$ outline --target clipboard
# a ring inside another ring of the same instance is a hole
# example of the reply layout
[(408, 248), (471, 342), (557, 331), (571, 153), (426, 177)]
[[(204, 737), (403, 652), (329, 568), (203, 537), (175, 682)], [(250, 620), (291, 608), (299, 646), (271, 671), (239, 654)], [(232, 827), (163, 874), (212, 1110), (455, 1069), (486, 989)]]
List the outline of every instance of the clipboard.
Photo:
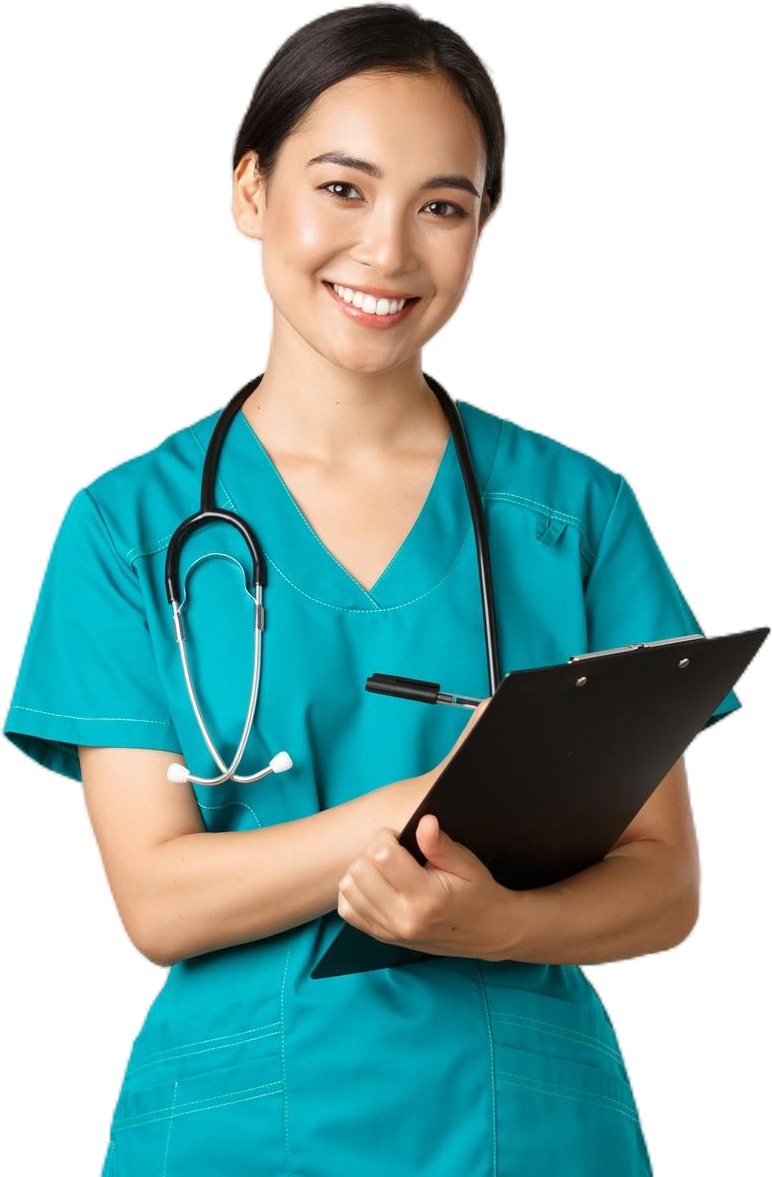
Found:
[[(480, 717), (400, 833), (398, 840), (422, 865), (427, 861), (416, 844), (415, 831), (422, 815), (432, 812), (451, 837), (469, 847), (503, 886), (518, 890), (546, 886), (600, 862), (740, 677), (769, 633), (769, 626), (711, 638), (698, 634), (573, 656), (565, 663), (506, 673)], [(342, 926), (309, 974), (314, 979), (399, 966), (434, 957), (430, 954), (381, 941), (342, 920)]]

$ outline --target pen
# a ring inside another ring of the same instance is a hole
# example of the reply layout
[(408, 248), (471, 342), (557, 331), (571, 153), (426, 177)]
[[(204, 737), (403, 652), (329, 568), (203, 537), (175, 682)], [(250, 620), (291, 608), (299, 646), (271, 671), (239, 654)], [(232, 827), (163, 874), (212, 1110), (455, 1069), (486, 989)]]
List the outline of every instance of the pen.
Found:
[(440, 703), (473, 709), (481, 703), (484, 699), (441, 691), (439, 683), (384, 674), (373, 674), (366, 680), (365, 689), (372, 692), (433, 704)]

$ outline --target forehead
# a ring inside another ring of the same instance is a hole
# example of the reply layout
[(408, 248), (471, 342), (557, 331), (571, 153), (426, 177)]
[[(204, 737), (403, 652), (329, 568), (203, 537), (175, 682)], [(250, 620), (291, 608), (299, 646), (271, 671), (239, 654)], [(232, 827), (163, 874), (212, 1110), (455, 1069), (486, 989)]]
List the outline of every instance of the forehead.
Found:
[(351, 76), (328, 88), (314, 100), (299, 126), (285, 142), (284, 151), (303, 167), (312, 156), (330, 151), (340, 151), (373, 161), (383, 167), (385, 176), (398, 164), (401, 171), (414, 168), (422, 173), (428, 170), (466, 170), (482, 181), (485, 167), (483, 137), (477, 120), (447, 78), (408, 74), (383, 75), (372, 72)]

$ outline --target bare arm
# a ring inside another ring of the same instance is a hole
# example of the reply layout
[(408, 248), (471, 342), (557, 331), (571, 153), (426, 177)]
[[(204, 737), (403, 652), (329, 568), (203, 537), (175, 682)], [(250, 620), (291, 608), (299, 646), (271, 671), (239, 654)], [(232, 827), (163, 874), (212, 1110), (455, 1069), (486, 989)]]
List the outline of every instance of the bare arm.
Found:
[(198, 832), (172, 838), (155, 847), (152, 878), (154, 890), (164, 899), (150, 919), (156, 961), (161, 964), (264, 937), (303, 923), (337, 907), (338, 883), (352, 861), (381, 825), (400, 830), (430, 787), (418, 776), (389, 784), (337, 806), (288, 822), (248, 831)]
[(203, 825), (192, 786), (168, 783), (165, 770), (179, 755), (155, 750), (79, 746), (86, 802), (113, 896), (128, 934), (141, 953), (161, 965), (261, 938), (303, 923), (337, 907), (339, 881), (379, 827), (401, 830), (485, 707), (477, 708), (447, 756), (430, 772), (391, 783), (342, 804), (296, 820), (253, 830), (209, 833)]

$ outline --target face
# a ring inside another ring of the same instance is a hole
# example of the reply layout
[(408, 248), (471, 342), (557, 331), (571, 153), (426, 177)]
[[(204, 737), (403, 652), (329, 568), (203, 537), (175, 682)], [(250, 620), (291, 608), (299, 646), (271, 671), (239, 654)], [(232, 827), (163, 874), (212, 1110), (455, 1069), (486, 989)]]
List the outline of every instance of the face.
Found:
[[(256, 153), (245, 154), (234, 175), (234, 216), (241, 231), (262, 241), (263, 274), (275, 311), (274, 330), (292, 336), (343, 369), (360, 372), (387, 371), (408, 359), (449, 320), (461, 299), (470, 276), (480, 230), (485, 164), (484, 141), (474, 116), (446, 81), (409, 75), (386, 76), (368, 73), (348, 78), (325, 91), (312, 105), (301, 125), (283, 143), (268, 191), (255, 169)], [(331, 152), (349, 161), (314, 160)], [(392, 302), (409, 299), (397, 314)]]

